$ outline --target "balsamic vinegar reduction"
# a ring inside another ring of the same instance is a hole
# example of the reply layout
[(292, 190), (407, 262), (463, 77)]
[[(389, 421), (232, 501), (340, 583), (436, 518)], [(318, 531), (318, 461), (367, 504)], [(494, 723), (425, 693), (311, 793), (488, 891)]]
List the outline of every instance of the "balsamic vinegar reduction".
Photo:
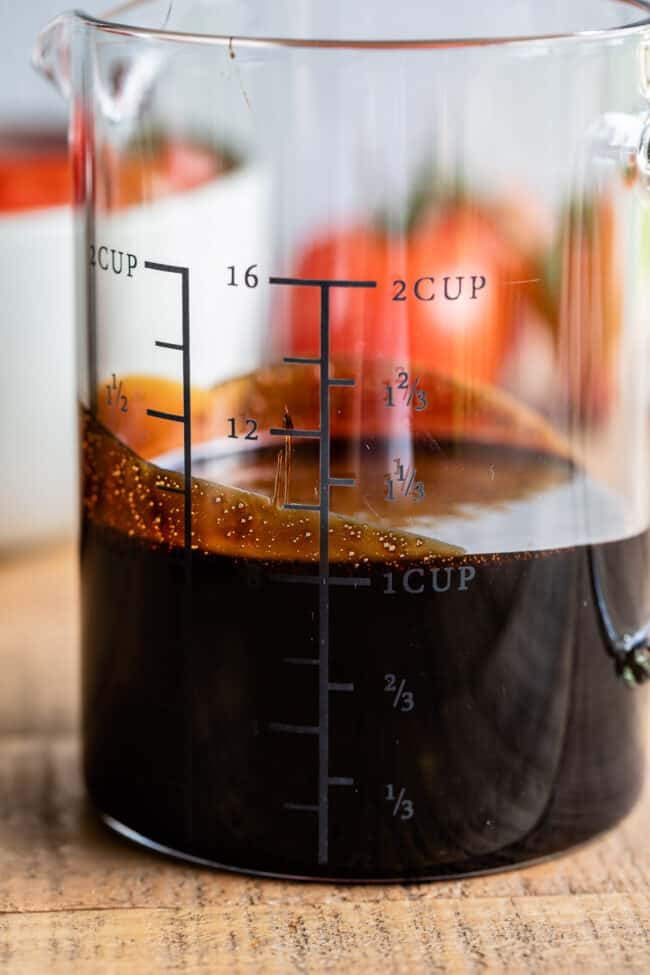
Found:
[[(581, 542), (533, 552), (524, 543), (532, 521), (554, 523), (558, 502), (576, 481), (576, 468), (565, 456), (492, 443), (414, 441), (410, 465), (426, 488), (422, 499), (390, 501), (390, 449), (379, 439), (332, 441), (332, 470), (345, 469), (361, 454), (365, 473), (356, 491), (332, 490), (330, 524), (330, 575), (364, 583), (330, 586), (328, 863), (318, 862), (319, 586), (304, 580), (318, 572), (318, 513), (281, 510), (289, 488), (294, 501), (308, 503), (318, 479), (318, 444), (292, 444), (291, 456), (266, 445), (201, 463), (193, 484), (194, 552), (189, 586), (182, 551), (182, 496), (158, 489), (183, 483), (181, 478), (140, 459), (89, 416), (84, 417), (83, 621), (85, 770), (90, 793), (104, 815), (163, 846), (219, 864), (286, 875), (359, 879), (392, 879), (450, 875), (500, 867), (563, 850), (614, 824), (629, 810), (641, 787), (641, 692), (624, 687), (607, 652), (590, 579), (590, 561), (597, 566), (613, 615), (630, 628), (643, 622), (647, 581), (647, 534), (591, 545)], [(481, 552), (481, 534), (503, 524), (503, 552)]]

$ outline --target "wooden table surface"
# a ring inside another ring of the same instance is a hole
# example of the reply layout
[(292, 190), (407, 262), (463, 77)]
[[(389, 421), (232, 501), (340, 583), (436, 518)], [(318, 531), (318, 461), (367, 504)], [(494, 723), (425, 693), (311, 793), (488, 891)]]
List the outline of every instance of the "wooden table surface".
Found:
[(86, 805), (78, 768), (77, 689), (76, 564), (71, 546), (0, 558), (0, 972), (4, 975), (123, 975), (180, 972), (193, 975), (344, 972), (354, 975), (385, 973), (590, 973), (650, 973), (650, 795), (620, 828), (581, 850), (540, 866), (473, 880), (404, 886), (331, 886), (257, 880), (179, 864), (139, 849), (116, 837), (98, 823)]

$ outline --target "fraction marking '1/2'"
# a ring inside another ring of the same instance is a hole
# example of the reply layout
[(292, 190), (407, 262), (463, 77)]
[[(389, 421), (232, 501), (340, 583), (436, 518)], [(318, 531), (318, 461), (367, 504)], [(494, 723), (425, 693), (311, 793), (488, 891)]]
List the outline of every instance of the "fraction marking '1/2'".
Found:
[(115, 372), (112, 375), (112, 383), (106, 385), (107, 397), (106, 402), (108, 407), (119, 409), (123, 413), (128, 413), (128, 397), (123, 392), (123, 384), (122, 380), (118, 381)]

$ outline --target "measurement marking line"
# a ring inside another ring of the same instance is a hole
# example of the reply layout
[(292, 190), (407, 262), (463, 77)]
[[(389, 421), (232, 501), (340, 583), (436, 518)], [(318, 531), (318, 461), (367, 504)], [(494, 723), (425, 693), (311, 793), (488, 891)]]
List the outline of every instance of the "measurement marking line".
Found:
[(160, 483), (156, 482), (155, 486), (157, 489), (168, 493), (183, 495), (185, 494), (185, 487), (181, 488)]
[(311, 658), (287, 657), (282, 659), (285, 664), (295, 665), (318, 666), (320, 660)]
[(350, 777), (330, 777), (327, 783), (331, 786), (354, 786), (354, 779)]
[[(330, 379), (330, 294), (332, 288), (377, 288), (377, 281), (268, 277), (270, 285), (320, 287), (320, 355), (316, 361), (319, 366), (320, 394), (319, 399), (320, 431), (270, 430), (272, 436), (309, 436), (320, 440), (319, 461), (319, 573), (317, 578), (301, 576), (276, 576), (277, 580), (311, 584), (316, 583), (319, 587), (318, 636), (318, 705), (319, 723), (316, 732), (318, 736), (318, 864), (327, 864), (329, 853), (329, 786), (333, 781), (329, 775), (329, 750), (330, 720), (329, 705), (330, 683), (329, 679), (330, 585), (370, 585), (370, 580), (339, 579), (330, 576), (329, 520), (330, 516), (330, 492), (332, 487), (352, 487), (356, 482), (352, 479), (332, 478), (330, 468), (330, 388), (337, 386), (353, 386), (355, 381), (344, 379)], [(284, 361), (296, 361), (295, 357)]]
[(311, 504), (293, 503), (287, 503), (282, 506), (286, 510), (309, 511), (318, 511), (320, 510), (318, 505)]
[(146, 412), (148, 416), (150, 416), (164, 420), (182, 423), (185, 423), (185, 416), (183, 415), (173, 414), (148, 408)]
[(308, 430), (304, 430), (293, 428), (273, 428), (269, 431), (271, 436), (292, 437), (298, 437), (316, 439), (320, 439), (321, 435), (321, 431)]
[(371, 587), (371, 581), (369, 578), (359, 577), (344, 577), (330, 576), (329, 579), (330, 585), (341, 587), (355, 587), (359, 586), (366, 587)]
[(319, 585), (321, 580), (319, 576), (296, 575), (278, 574), (272, 576), (272, 581), (279, 583), (287, 583), (292, 584), (299, 583), (311, 585)]
[(174, 350), (177, 351), (184, 351), (184, 347), (182, 344), (160, 341), (155, 342), (156, 347)]
[(283, 362), (286, 364), (299, 364), (320, 365), (320, 357), (284, 357)]
[(191, 407), (191, 374), (190, 351), (190, 285), (188, 268), (179, 268), (182, 279), (182, 346), (183, 392), (184, 440), (184, 473), (185, 481), (184, 542), (186, 555), (187, 573), (191, 576), (192, 560), (192, 430)]
[(188, 273), (188, 269), (184, 267), (180, 266), (161, 263), (148, 261), (145, 261), (145, 268), (148, 269), (172, 273), (176, 273), (180, 275), (184, 275)]
[(330, 397), (329, 374), (330, 348), (329, 342), (330, 308), (330, 287), (321, 287), (320, 328), (320, 425), (323, 436), (320, 444), (319, 459), (319, 496), (320, 505), (319, 528), (319, 650), (319, 739), (318, 800), (319, 809), (318, 826), (318, 860), (320, 864), (327, 864), (329, 856), (329, 689), (329, 633), (330, 591), (329, 546), (330, 474)]
[[(147, 416), (183, 423), (184, 524), (183, 564), (185, 581), (182, 604), (182, 624), (187, 631), (191, 630), (193, 595), (192, 591), (193, 573), (192, 533), (192, 429), (191, 396), (190, 325), (190, 271), (188, 267), (145, 261), (145, 269), (179, 275), (181, 284), (181, 341), (176, 351), (181, 353), (182, 365), (182, 415), (147, 409)], [(193, 654), (188, 647), (182, 677), (186, 711), (192, 708), (195, 680)], [(184, 736), (185, 772), (189, 782), (194, 781), (194, 766), (193, 757), (195, 749), (193, 725), (189, 721)], [(190, 843), (194, 833), (194, 809), (189, 796), (185, 803), (185, 829)]]
[(354, 683), (340, 683), (330, 682), (329, 686), (329, 690), (333, 692), (354, 692)]
[[(323, 291), (327, 290), (331, 287), (368, 288), (377, 288), (377, 281), (358, 281), (326, 279), (307, 279), (276, 277), (269, 277), (269, 283), (273, 285), (307, 286), (316, 287), (321, 287)], [(321, 349), (321, 357), (326, 358), (323, 354), (322, 346)], [(327, 325), (329, 330), (329, 321)]]
[(280, 723), (270, 723), (269, 728), (272, 732), (305, 735), (318, 735), (319, 731), (318, 726), (297, 725)]
[[(182, 352), (183, 402), (183, 415), (178, 415), (150, 409), (146, 411), (148, 416), (184, 424), (183, 452), (184, 458), (185, 497), (184, 526), (184, 541), (186, 576), (189, 582), (191, 577), (192, 559), (192, 446), (191, 411), (191, 374), (190, 351), (190, 272), (188, 267), (150, 261), (145, 261), (145, 269), (180, 275), (181, 281), (182, 341), (176, 350)], [(172, 349), (175, 344), (169, 343), (155, 343)]]
[(283, 805), (284, 809), (302, 812), (313, 812), (318, 813), (319, 809), (318, 805), (307, 804), (299, 803), (285, 802)]
[(542, 279), (538, 278), (533, 278), (535, 279), (530, 279), (514, 280), (506, 283), (513, 285), (519, 285), (537, 283)]
[[(272, 580), (279, 583), (288, 583), (292, 584), (299, 583), (311, 585), (320, 585), (324, 583), (321, 576), (293, 575), (277, 574), (272, 576)], [(370, 587), (372, 583), (369, 578), (361, 577), (347, 577), (329, 576), (327, 580), (329, 584), (333, 586), (352, 587), (359, 586), (366, 587)]]

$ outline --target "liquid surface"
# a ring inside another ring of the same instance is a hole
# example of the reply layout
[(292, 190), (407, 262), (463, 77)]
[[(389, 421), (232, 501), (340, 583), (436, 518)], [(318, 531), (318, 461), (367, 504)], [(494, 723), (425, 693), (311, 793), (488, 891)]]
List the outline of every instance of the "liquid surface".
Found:
[[(561, 850), (613, 824), (630, 808), (641, 786), (642, 694), (622, 685), (608, 651), (592, 587), (592, 573), (597, 571), (612, 617), (620, 628), (636, 628), (645, 620), (648, 577), (646, 533), (600, 544), (570, 543), (577, 520), (567, 515), (561, 548), (481, 550), (482, 525), (500, 518), (503, 526), (527, 519), (535, 539), (558, 524), (557, 493), (575, 488), (575, 498), (597, 497), (613, 526), (618, 506), (586, 478), (542, 426), (526, 421), (526, 436), (491, 442), (487, 436), (452, 440), (443, 422), (405, 437), (351, 439), (342, 423), (331, 445), (332, 477), (357, 477), (355, 489), (333, 488), (330, 545), (329, 617), (329, 850), (326, 864), (318, 858), (319, 661), (318, 513), (283, 510), (285, 500), (311, 504), (318, 481), (318, 445), (281, 438), (244, 445), (206, 438), (193, 463), (191, 585), (183, 552), (184, 498), (159, 487), (183, 487), (182, 474), (162, 467), (160, 442), (136, 452), (87, 414), (82, 420), (84, 489), (83, 562), (84, 708), (85, 771), (91, 794), (104, 813), (157, 843), (221, 864), (288, 875), (365, 879), (441, 876), (503, 866)], [(306, 427), (307, 413), (281, 409), (276, 425)], [(176, 463), (176, 445), (168, 442), (168, 461)]]
[[(330, 531), (334, 558), (358, 560), (440, 555), (545, 550), (630, 537), (645, 529), (617, 496), (592, 480), (572, 459), (568, 444), (539, 416), (491, 386), (467, 388), (446, 377), (430, 375), (420, 379), (428, 394), (428, 410), (417, 413), (397, 393), (395, 409), (385, 407), (385, 387), (390, 368), (370, 363), (357, 389), (331, 389), (331, 475), (354, 480), (354, 487), (332, 487)], [(282, 510), (285, 503), (318, 504), (318, 441), (270, 437), (270, 428), (319, 429), (318, 372), (310, 367), (278, 366), (209, 390), (193, 390), (192, 427), (194, 439), (192, 525), (195, 550), (316, 561), (319, 552), (318, 513)], [(173, 413), (182, 412), (182, 391), (178, 384), (134, 375), (123, 382), (131, 404), (126, 414), (100, 400), (101, 426), (84, 425), (83, 438), (86, 461), (86, 509), (97, 519), (125, 532), (163, 544), (183, 544), (184, 502), (160, 490), (183, 491), (182, 433), (177, 426), (146, 416), (148, 404)], [(355, 371), (348, 362), (332, 371), (344, 376)], [(234, 421), (238, 437), (225, 436)]]

